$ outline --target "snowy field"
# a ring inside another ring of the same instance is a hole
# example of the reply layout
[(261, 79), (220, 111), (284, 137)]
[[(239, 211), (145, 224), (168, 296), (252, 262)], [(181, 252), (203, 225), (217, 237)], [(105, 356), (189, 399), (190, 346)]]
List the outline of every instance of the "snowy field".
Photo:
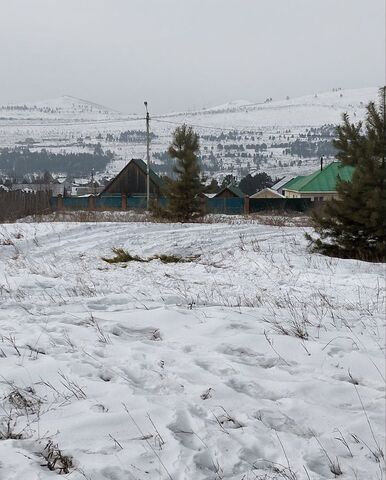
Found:
[[(344, 479), (372, 480), (385, 478), (384, 441), (384, 401), (385, 385), (384, 356), (385, 270), (383, 265), (335, 259), (307, 253), (303, 229), (247, 223), (229, 225), (225, 223), (183, 225), (144, 223), (20, 223), (0, 226), (0, 480), (46, 480), (63, 477), (75, 480), (144, 480), (287, 479), (291, 480)], [(110, 265), (100, 258), (112, 256), (111, 248), (119, 247), (145, 258), (158, 254), (171, 254), (195, 258), (188, 263), (136, 262)]]

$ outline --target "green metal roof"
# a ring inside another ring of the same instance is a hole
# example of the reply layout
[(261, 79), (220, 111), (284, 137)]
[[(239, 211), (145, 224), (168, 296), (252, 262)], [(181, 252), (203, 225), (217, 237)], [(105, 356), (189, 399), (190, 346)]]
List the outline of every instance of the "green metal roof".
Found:
[(298, 176), (288, 182), (282, 187), (284, 190), (288, 190), (300, 192), (329, 192), (336, 191), (338, 180), (351, 181), (355, 167), (342, 165), (340, 162), (333, 162), (325, 167), (324, 169), (307, 176)]

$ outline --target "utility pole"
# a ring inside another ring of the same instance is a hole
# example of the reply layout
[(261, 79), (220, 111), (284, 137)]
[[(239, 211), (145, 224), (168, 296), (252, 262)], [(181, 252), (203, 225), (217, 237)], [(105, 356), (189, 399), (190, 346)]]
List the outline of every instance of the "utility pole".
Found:
[(146, 124), (147, 152), (146, 156), (147, 160), (147, 210), (151, 209), (150, 208), (150, 118), (147, 106), (148, 104), (146, 100), (144, 103), (146, 111)]
[(94, 195), (95, 195), (95, 187), (94, 183), (95, 185), (94, 178), (94, 168), (92, 168), (91, 175), (91, 190)]

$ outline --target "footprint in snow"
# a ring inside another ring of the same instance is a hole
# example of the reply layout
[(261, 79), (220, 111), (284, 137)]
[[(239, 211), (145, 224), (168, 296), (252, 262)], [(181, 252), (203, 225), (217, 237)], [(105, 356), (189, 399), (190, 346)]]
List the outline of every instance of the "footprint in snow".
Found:
[(108, 408), (101, 404), (97, 404), (92, 406), (91, 405), (90, 409), (95, 412), (102, 413), (106, 413), (108, 412)]
[(191, 450), (199, 450), (202, 448), (202, 444), (194, 432), (198, 429), (193, 418), (191, 416), (188, 411), (184, 410), (177, 411), (175, 419), (172, 423), (168, 425), (168, 429), (172, 432), (177, 441), (185, 447)]

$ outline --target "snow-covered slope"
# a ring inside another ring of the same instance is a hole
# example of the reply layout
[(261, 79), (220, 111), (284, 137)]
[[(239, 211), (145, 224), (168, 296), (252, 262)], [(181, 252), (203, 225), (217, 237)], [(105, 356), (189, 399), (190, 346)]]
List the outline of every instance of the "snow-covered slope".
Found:
[(20, 122), (31, 122), (31, 124), (37, 121), (54, 122), (79, 121), (106, 120), (110, 120), (126, 118), (122, 113), (92, 102), (67, 95), (56, 98), (42, 101), (0, 106), (0, 120), (2, 124)]
[[(68, 467), (71, 480), (158, 480), (241, 480), (254, 479), (329, 480), (338, 475), (341, 480), (383, 479), (385, 474), (384, 445), (385, 438), (384, 399), (385, 387), (384, 354), (385, 313), (384, 266), (362, 262), (327, 258), (308, 253), (302, 229), (291, 227), (280, 228), (250, 223), (233, 224), (189, 225), (128, 223), (104, 224), (51, 223), (25, 224), (2, 225), (0, 235), (0, 479), (4, 480), (49, 480), (59, 473), (66, 456), (72, 459)], [(198, 255), (191, 263), (164, 264), (157, 260), (148, 263), (106, 264), (100, 257), (111, 256), (111, 247), (122, 247), (145, 258), (155, 254)]]
[[(201, 150), (204, 172), (209, 176), (213, 174), (219, 178), (230, 173), (239, 177), (249, 172), (253, 174), (261, 169), (276, 177), (292, 174), (305, 174), (314, 171), (318, 154), (302, 156), (287, 150), (298, 139), (304, 140), (311, 129), (318, 129), (312, 141), (326, 141), (321, 126), (339, 124), (343, 112), (348, 112), (354, 122), (364, 119), (366, 103), (377, 98), (377, 88), (367, 88), (354, 90), (339, 90), (291, 99), (254, 103), (244, 100), (240, 100), (215, 107), (189, 112), (178, 112), (151, 116), (151, 130), (156, 136), (152, 142), (153, 161), (157, 163), (167, 149), (170, 142), (172, 131), (184, 122), (192, 125), (201, 137)], [(93, 103), (67, 96), (57, 99), (23, 105), (0, 107), (0, 147), (13, 147), (18, 144), (32, 144), (25, 139), (32, 139), (35, 150), (43, 148), (53, 152), (92, 152), (97, 143), (101, 143), (103, 150), (110, 150), (116, 154), (116, 160), (107, 167), (107, 174), (112, 175), (121, 169), (131, 157), (143, 158), (146, 151), (145, 139), (123, 142), (118, 140), (122, 132), (139, 130), (145, 132), (144, 115), (124, 114)]]
[[(364, 107), (369, 101), (377, 99), (377, 88), (364, 88), (351, 90), (340, 90), (290, 99), (256, 103), (245, 100), (239, 100), (221, 105), (196, 111), (178, 112), (151, 116), (155, 122), (154, 129), (157, 130), (157, 120), (162, 118), (170, 120), (176, 119), (180, 122), (182, 117), (193, 123), (202, 122), (220, 128), (257, 128), (275, 126), (279, 127), (294, 126), (314, 126), (340, 122), (340, 114), (345, 112), (362, 117), (364, 112)], [(22, 121), (45, 120), (52, 122), (67, 120), (110, 120), (113, 124), (114, 120), (121, 120), (129, 116), (122, 113), (92, 102), (66, 95), (55, 99), (17, 105), (6, 105), (0, 106), (0, 117), (2, 124), (11, 123), (16, 120)], [(136, 117), (131, 115), (130, 120)]]
[(214, 126), (228, 128), (236, 128), (240, 127), (247, 128), (274, 127), (307, 126), (305, 127), (320, 126), (326, 124), (335, 124), (340, 122), (342, 112), (347, 112), (351, 115), (363, 118), (366, 104), (372, 100), (377, 100), (377, 88), (364, 88), (362, 89), (340, 90), (290, 99), (274, 101), (270, 101), (263, 103), (253, 103), (245, 101), (240, 101), (198, 111), (173, 114), (167, 115), (175, 118), (184, 117), (189, 121), (190, 117), (194, 123), (208, 123)]

